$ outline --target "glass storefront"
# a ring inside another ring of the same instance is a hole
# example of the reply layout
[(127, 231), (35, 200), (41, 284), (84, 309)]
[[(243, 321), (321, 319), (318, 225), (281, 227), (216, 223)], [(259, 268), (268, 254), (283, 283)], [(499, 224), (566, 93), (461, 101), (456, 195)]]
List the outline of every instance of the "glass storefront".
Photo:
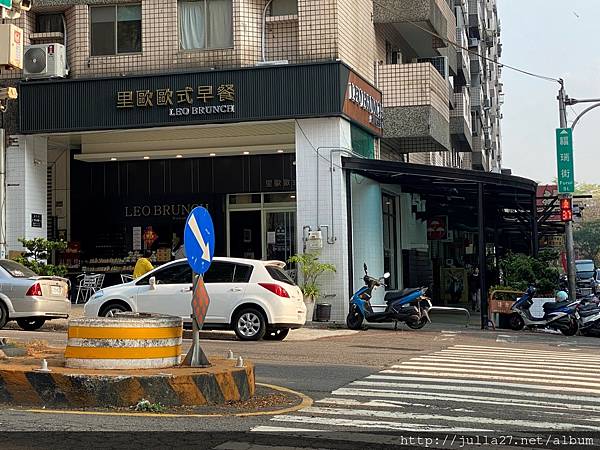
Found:
[(272, 194), (236, 194), (228, 196), (228, 227), (229, 233), (228, 254), (234, 257), (287, 261), (296, 251), (296, 208), (294, 192)]
[(153, 260), (157, 265), (172, 260), (182, 240), (185, 221), (190, 211), (197, 205), (205, 206), (211, 213), (216, 231), (215, 255), (263, 259), (287, 260), (295, 251), (296, 243), (295, 167), (293, 154), (240, 157), (198, 158), (165, 160), (89, 163), (73, 160), (71, 171), (71, 235), (70, 256), (69, 269), (74, 273), (107, 273), (107, 284), (119, 283), (121, 274), (131, 273), (136, 260), (145, 248), (153, 251)]

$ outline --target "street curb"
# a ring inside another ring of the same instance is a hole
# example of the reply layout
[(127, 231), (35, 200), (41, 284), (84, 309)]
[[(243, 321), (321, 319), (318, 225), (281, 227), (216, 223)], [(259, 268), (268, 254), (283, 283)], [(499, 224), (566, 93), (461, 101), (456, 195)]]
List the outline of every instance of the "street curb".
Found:
[(209, 369), (176, 367), (162, 370), (169, 373), (139, 370), (137, 374), (116, 370), (111, 373), (85, 373), (82, 369), (72, 370), (61, 368), (53, 368), (52, 372), (39, 372), (27, 367), (0, 367), (0, 403), (18, 406), (99, 407), (129, 407), (136, 404), (143, 399), (166, 406), (192, 406), (212, 404), (222, 404), (233, 401), (248, 400), (255, 395), (254, 365), (246, 362), (246, 367), (238, 368), (233, 367), (234, 362), (217, 359)]

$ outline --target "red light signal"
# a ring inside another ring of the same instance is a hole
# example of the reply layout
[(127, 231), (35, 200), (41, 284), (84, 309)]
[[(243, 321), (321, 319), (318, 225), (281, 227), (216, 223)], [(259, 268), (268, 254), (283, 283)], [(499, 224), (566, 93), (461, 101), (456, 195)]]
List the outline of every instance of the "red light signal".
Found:
[(560, 201), (560, 207), (561, 221), (565, 222), (572, 221), (573, 219), (572, 203), (572, 199), (570, 198), (562, 198)]

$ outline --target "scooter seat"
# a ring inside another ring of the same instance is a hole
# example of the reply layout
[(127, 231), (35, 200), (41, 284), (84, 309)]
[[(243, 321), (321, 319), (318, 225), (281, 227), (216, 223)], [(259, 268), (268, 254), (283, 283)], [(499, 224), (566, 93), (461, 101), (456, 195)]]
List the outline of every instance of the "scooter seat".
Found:
[(587, 317), (595, 315), (599, 313), (600, 313), (600, 309), (598, 308), (591, 308), (589, 309), (580, 309), (579, 312), (582, 318), (583, 317)]
[(404, 288), (406, 289), (390, 291), (386, 292), (385, 296), (384, 298), (385, 302), (390, 302), (407, 296), (421, 290), (418, 288)]
[(567, 306), (570, 302), (569, 300), (565, 300), (567, 301), (557, 302), (547, 302), (543, 304), (543, 310), (546, 311), (555, 311)]

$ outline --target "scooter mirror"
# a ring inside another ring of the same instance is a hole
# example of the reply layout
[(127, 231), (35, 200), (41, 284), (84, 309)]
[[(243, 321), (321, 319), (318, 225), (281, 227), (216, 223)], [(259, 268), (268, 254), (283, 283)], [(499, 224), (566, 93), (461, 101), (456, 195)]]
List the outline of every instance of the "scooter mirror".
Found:
[(390, 273), (389, 272), (385, 272), (387, 273), (384, 273), (383, 277), (386, 279), (390, 277)]

